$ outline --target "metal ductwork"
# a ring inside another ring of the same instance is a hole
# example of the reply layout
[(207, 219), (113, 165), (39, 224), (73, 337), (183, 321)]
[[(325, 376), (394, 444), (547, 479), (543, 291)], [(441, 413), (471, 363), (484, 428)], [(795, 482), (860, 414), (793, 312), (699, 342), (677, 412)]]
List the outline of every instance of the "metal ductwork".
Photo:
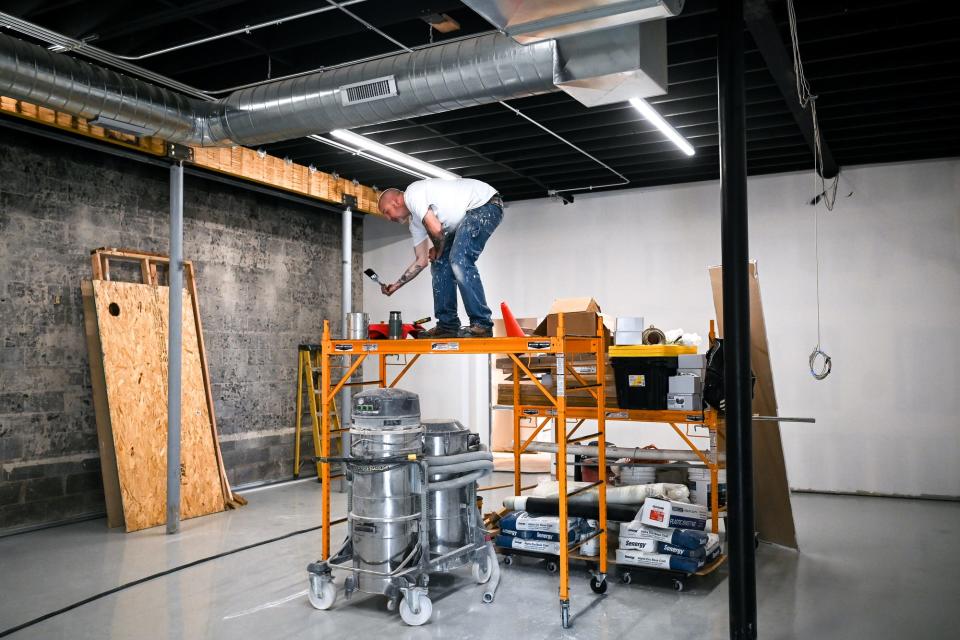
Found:
[(556, 91), (556, 47), (553, 40), (526, 47), (501, 34), (495, 33), (442, 45), (241, 90), (213, 103), (193, 99), (0, 33), (0, 94), (90, 119), (103, 118), (115, 123), (115, 127), (180, 143), (209, 146), (233, 144), (255, 145), (341, 129), (380, 123)]
[[(665, 24), (662, 20), (629, 25), (629, 13), (615, 29), (575, 29), (565, 17), (564, 30), (569, 36), (523, 44), (503, 33), (491, 33), (238, 90), (217, 101), (187, 96), (0, 33), (0, 94), (99, 122), (106, 127), (195, 146), (256, 145), (342, 129), (382, 123), (563, 90), (587, 106), (661, 94), (666, 92), (666, 57)], [(611, 3), (623, 9), (638, 3)], [(541, 3), (560, 7), (569, 3)], [(612, 13), (601, 23), (609, 25)]]
[(685, 0), (463, 0), (464, 3), (502, 32), (521, 43), (526, 44), (619, 27), (628, 24), (652, 21), (678, 15), (682, 12)]

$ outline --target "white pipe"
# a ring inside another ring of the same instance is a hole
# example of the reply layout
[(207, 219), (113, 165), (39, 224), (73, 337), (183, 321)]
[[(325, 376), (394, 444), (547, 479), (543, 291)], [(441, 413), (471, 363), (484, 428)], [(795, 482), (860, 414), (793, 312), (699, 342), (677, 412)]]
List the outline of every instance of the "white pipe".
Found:
[(168, 353), (167, 471), (166, 484), (167, 493), (166, 516), (166, 530), (169, 535), (179, 531), (180, 507), (181, 427), (181, 383), (183, 268), (183, 165), (178, 161), (170, 169), (169, 264), (168, 281), (169, 286)]
[[(638, 447), (634, 448), (616, 447), (606, 447), (606, 457), (629, 458), (644, 461), (654, 461), (671, 460), (702, 461), (695, 451), (687, 450), (651, 450)], [(599, 456), (599, 446), (568, 444), (566, 448), (567, 455)], [(554, 453), (558, 453), (558, 444), (544, 442), (532, 442), (527, 446), (527, 451)], [(725, 460), (725, 454), (719, 454), (720, 460)], [(709, 452), (704, 451), (703, 454), (709, 456)]]
[[(346, 206), (342, 213), (342, 251), (341, 264), (342, 268), (341, 281), (341, 309), (342, 337), (349, 338), (347, 316), (352, 310), (352, 230), (353, 214), (351, 206)], [(345, 428), (350, 424), (351, 388), (345, 385), (340, 392), (341, 405), (340, 414), (340, 427)], [(345, 356), (345, 364), (349, 364), (349, 357)]]

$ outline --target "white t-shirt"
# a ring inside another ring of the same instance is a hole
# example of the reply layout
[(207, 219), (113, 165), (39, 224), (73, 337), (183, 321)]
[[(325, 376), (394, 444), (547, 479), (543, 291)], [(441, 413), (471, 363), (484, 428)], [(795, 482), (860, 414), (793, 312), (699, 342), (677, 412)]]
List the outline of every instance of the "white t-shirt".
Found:
[(453, 233), (464, 218), (466, 211), (486, 204), (497, 192), (493, 187), (481, 181), (473, 179), (444, 179), (437, 178), (419, 180), (409, 185), (404, 193), (404, 200), (411, 213), (409, 226), (414, 245), (418, 245), (429, 237), (422, 220), (431, 207), (446, 233)]

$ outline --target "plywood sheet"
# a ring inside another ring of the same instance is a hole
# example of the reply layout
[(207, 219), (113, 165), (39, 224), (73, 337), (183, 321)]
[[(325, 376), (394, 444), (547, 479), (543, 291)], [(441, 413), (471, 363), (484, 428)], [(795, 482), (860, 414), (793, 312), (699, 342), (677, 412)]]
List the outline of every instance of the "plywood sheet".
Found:
[[(98, 280), (92, 283), (101, 347), (106, 393), (126, 529), (132, 531), (165, 523), (166, 486), (167, 390), (168, 288), (148, 285)], [(182, 320), (183, 342), (182, 410), (181, 417), (181, 518), (188, 518), (224, 510), (224, 499), (207, 405), (191, 298), (185, 291)]]
[(113, 439), (104, 377), (102, 355), (92, 283), (86, 280), (81, 282), (81, 286), (84, 314), (84, 323), (92, 385), (101, 467), (108, 523), (109, 528), (123, 526), (123, 511)]
[[(790, 492), (778, 422), (754, 422), (753, 435), (754, 477), (757, 530), (763, 540), (792, 548), (798, 547), (790, 497)], [(753, 414), (778, 416), (778, 409), (769, 352), (756, 262), (752, 261), (749, 266), (750, 335), (751, 366), (757, 378), (753, 407)], [(723, 335), (722, 267), (716, 266), (709, 269), (719, 331)]]

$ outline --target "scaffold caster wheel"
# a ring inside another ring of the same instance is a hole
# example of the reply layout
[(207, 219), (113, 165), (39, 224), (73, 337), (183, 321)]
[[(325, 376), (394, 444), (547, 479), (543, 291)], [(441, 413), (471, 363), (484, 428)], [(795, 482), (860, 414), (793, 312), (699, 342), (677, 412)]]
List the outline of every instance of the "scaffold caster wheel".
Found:
[(331, 582), (326, 582), (320, 586), (315, 587), (315, 581), (311, 579), (308, 591), (308, 598), (311, 604), (315, 609), (322, 610), (328, 610), (335, 602), (337, 593), (335, 585)]
[(629, 572), (624, 572), (621, 576), (621, 582), (624, 584), (631, 584), (632, 582), (632, 574)]
[(569, 603), (564, 601), (561, 605), (561, 620), (562, 628), (566, 629), (570, 628)]
[(504, 566), (511, 566), (514, 564), (514, 560), (513, 556), (508, 554), (509, 555), (504, 555), (503, 562)]
[(546, 570), (551, 573), (557, 573), (559, 568), (558, 564), (553, 561), (548, 561), (545, 565)]
[(606, 593), (608, 586), (607, 579), (598, 580), (595, 576), (590, 579), (590, 586), (593, 592), (597, 594), (602, 594)]
[(432, 614), (432, 602), (427, 596), (421, 595), (419, 598), (419, 613), (414, 613), (411, 608), (407, 598), (403, 598), (399, 604), (399, 612), (402, 619), (408, 626), (420, 626), (427, 622)]
[(484, 584), (488, 582), (492, 574), (492, 569), (491, 560), (488, 558), (483, 561), (474, 562), (472, 568), (472, 575), (477, 584)]
[(673, 579), (673, 589), (678, 592), (682, 592), (685, 587), (684, 581), (679, 579)]

